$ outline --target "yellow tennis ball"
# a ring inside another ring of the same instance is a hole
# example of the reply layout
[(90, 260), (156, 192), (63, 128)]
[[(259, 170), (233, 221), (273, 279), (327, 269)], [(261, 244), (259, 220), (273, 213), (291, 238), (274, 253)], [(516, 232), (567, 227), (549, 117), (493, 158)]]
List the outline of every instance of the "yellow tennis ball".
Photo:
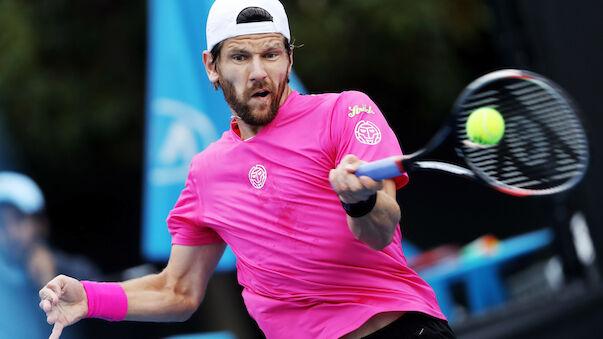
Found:
[(473, 142), (484, 145), (496, 145), (502, 138), (505, 131), (505, 122), (503, 117), (496, 109), (489, 107), (482, 107), (473, 111), (469, 116), (466, 122), (466, 133), (468, 138)]

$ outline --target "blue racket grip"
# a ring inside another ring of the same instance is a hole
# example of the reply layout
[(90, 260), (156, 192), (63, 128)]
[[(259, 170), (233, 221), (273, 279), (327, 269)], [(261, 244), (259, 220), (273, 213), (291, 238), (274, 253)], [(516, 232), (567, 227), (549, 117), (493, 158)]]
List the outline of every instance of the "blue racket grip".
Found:
[(380, 180), (392, 178), (402, 175), (405, 172), (402, 163), (402, 157), (398, 156), (394, 156), (365, 164), (360, 166), (355, 172), (356, 176), (367, 176), (375, 180)]

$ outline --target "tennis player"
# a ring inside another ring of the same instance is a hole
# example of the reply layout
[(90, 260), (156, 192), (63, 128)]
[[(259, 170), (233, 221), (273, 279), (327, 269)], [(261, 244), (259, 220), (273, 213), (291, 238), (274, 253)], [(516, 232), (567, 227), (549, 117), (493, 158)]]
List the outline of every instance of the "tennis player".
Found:
[(395, 198), (396, 190), (408, 183), (407, 175), (379, 182), (354, 175), (356, 168), (364, 162), (401, 154), (397, 139), (376, 105), (362, 92), (349, 92), (305, 96), (291, 89), (288, 82), (294, 56), (285, 9), (278, 0), (216, 0), (207, 19), (207, 49), (203, 55), (207, 75), (216, 88), (221, 88), (233, 114), (231, 128), (216, 142), (193, 158), (184, 190), (167, 220), (173, 246), (167, 266), (161, 273), (119, 283), (81, 282), (65, 276), (54, 277), (40, 292), (40, 307), (46, 312), (48, 322), (55, 325), (50, 338), (58, 338), (64, 327), (89, 316), (114, 321), (185, 321), (197, 309), (204, 296), (208, 281), (228, 243), (237, 257), (238, 282), (244, 287), (242, 294), (248, 311), (268, 338), (430, 338), (454, 338), (453, 334), (438, 306), (433, 290), (408, 267), (401, 247), (400, 210)]

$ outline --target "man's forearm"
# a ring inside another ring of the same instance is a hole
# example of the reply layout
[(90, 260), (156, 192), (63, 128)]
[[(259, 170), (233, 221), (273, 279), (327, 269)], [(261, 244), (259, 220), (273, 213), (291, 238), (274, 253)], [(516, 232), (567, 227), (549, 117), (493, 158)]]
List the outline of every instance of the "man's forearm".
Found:
[(347, 217), (348, 226), (356, 238), (376, 250), (380, 250), (389, 245), (393, 238), (396, 228), (401, 216), (400, 208), (395, 199), (383, 190), (377, 192), (377, 201), (372, 211), (364, 216), (355, 218), (350, 216)]
[(198, 307), (202, 300), (210, 277), (225, 249), (226, 243), (220, 242), (197, 246), (191, 246), (173, 245), (170, 259), (166, 268), (159, 274), (147, 276), (121, 283), (128, 298), (128, 311), (125, 320), (150, 321), (183, 321), (189, 318)]
[(121, 283), (127, 296), (128, 302), (128, 311), (125, 320), (142, 321), (168, 322), (177, 321), (184, 321), (188, 319), (197, 308), (203, 296), (193, 294), (191, 288), (184, 286), (176, 280), (170, 279), (163, 271), (162, 273), (150, 275), (140, 278), (131, 280)]

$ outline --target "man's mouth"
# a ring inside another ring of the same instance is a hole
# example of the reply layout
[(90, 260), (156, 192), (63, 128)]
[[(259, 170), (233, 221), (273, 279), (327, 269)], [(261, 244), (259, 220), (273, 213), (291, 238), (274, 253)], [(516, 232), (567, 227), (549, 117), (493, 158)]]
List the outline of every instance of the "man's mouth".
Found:
[(268, 96), (271, 92), (267, 90), (262, 89), (252, 94), (252, 97), (263, 97), (261, 98)]

